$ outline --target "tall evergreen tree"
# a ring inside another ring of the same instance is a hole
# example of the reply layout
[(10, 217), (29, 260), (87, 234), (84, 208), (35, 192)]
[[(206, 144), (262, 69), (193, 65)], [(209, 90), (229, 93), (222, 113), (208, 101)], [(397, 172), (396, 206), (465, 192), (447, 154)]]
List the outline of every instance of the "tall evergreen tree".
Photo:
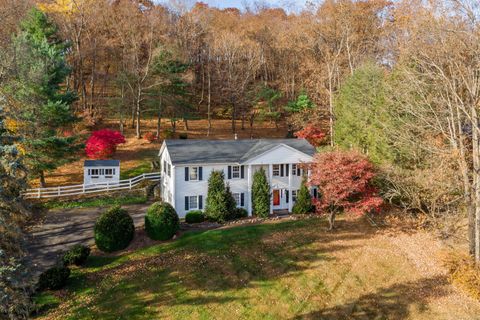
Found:
[(228, 198), (226, 197), (227, 191), (224, 180), (224, 173), (221, 171), (215, 171), (215, 170), (211, 172), (208, 182), (208, 190), (205, 209), (205, 215), (210, 219), (216, 221), (225, 221), (229, 215), (229, 207)]
[(293, 214), (302, 214), (311, 213), (314, 209), (313, 203), (312, 202), (311, 195), (306, 184), (306, 178), (304, 177), (300, 188), (297, 195), (296, 201), (292, 209)]
[(267, 217), (270, 212), (270, 187), (268, 183), (265, 171), (262, 167), (254, 173), (252, 187), (252, 197), (253, 213), (260, 217)]
[(5, 88), (5, 92), (15, 101), (15, 113), (18, 124), (19, 132), (23, 138), (22, 146), (25, 152), (25, 162), (31, 174), (39, 176), (41, 184), (45, 185), (44, 173), (75, 159), (75, 154), (81, 147), (74, 136), (65, 134), (65, 130), (70, 129), (77, 119), (74, 114), (71, 106), (77, 97), (69, 90), (62, 88), (70, 71), (65, 56), (68, 49), (67, 43), (59, 39), (56, 25), (42, 12), (37, 9), (32, 9), (25, 20), (21, 22), (21, 32), (14, 38), (15, 56), (15, 75)]
[(389, 128), (393, 126), (393, 121), (387, 109), (386, 94), (386, 89), (385, 85), (386, 81), (385, 71), (381, 68), (372, 63), (367, 63), (353, 72), (353, 74), (340, 89), (335, 101), (335, 143), (340, 146), (347, 149), (353, 147), (368, 155), (371, 160), (378, 164), (393, 161), (395, 157), (395, 150), (389, 142), (387, 133)]
[(31, 286), (23, 247), (23, 235), (20, 224), (26, 219), (28, 212), (23, 206), (20, 199), (20, 191), (26, 186), (26, 172), (15, 144), (17, 140), (5, 126), (5, 115), (2, 103), (4, 101), (0, 96), (0, 319), (23, 319), (28, 317), (29, 307), (29, 297)]

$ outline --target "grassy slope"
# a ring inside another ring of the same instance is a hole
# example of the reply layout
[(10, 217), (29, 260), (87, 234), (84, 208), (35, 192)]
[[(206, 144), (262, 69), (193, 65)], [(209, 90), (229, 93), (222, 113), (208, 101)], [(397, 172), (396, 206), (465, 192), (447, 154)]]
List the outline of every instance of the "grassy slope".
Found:
[[(455, 301), (442, 303), (440, 307), (431, 303), (431, 298), (442, 299), (446, 294), (448, 285), (444, 278), (437, 276), (423, 277), (386, 237), (378, 237), (368, 225), (340, 222), (341, 229), (333, 233), (327, 233), (325, 223), (317, 219), (239, 227), (186, 234), (176, 241), (147, 248), (126, 256), (112, 257), (91, 257), (86, 268), (75, 270), (65, 296), (60, 295), (65, 301), (45, 315), (45, 319), (284, 319), (344, 319), (349, 318), (374, 319), (445, 319), (454, 314), (459, 318), (467, 319), (471, 318)], [(469, 308), (473, 315), (480, 310)], [(444, 307), (450, 314), (446, 316)]]

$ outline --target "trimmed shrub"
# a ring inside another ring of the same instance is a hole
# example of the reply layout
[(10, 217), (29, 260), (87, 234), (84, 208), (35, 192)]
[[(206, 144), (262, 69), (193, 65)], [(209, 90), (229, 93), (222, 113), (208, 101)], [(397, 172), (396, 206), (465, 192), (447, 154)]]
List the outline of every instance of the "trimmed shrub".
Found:
[(126, 248), (132, 240), (134, 236), (135, 229), (132, 217), (128, 213), (127, 211), (119, 206), (115, 206), (104, 213), (97, 219), (94, 229), (95, 243), (100, 250), (106, 252), (112, 252)]
[(172, 238), (179, 229), (179, 218), (174, 208), (170, 204), (162, 202), (156, 202), (149, 207), (146, 214), (145, 219), (145, 229), (147, 234), (151, 239), (158, 240), (167, 240)]
[(304, 178), (302, 182), (301, 186), (297, 194), (297, 198), (295, 203), (292, 209), (292, 213), (297, 214), (305, 214), (310, 213), (314, 211), (314, 207), (312, 201), (310, 193), (306, 185), (306, 179)]
[(267, 217), (270, 212), (270, 187), (268, 183), (265, 171), (262, 167), (261, 169), (255, 172), (253, 177), (252, 192), (252, 199), (253, 211), (256, 216), (263, 217)]
[(231, 207), (231, 199), (226, 195), (228, 195), (224, 180), (224, 175), (223, 171), (216, 171), (212, 171), (208, 180), (208, 190), (205, 209), (205, 215), (209, 220), (221, 222), (227, 220), (230, 214), (234, 210)]
[(71, 265), (75, 265), (79, 266), (85, 263), (89, 255), (90, 255), (91, 249), (85, 245), (77, 244), (70, 249), (63, 255), (62, 260), (64, 265), (66, 266)]
[(203, 212), (200, 210), (194, 210), (187, 212), (187, 213), (185, 217), (185, 222), (190, 223), (199, 223), (204, 221), (205, 220), (205, 216)]
[(65, 266), (56, 266), (47, 270), (40, 275), (38, 283), (38, 289), (43, 290), (48, 289), (55, 290), (63, 288), (66, 284), (69, 276), (70, 276), (70, 269)]
[(248, 217), (248, 213), (246, 209), (242, 208), (235, 208), (234, 213), (234, 219), (239, 219), (243, 218)]
[(188, 139), (188, 134), (186, 133), (179, 133), (179, 139)]

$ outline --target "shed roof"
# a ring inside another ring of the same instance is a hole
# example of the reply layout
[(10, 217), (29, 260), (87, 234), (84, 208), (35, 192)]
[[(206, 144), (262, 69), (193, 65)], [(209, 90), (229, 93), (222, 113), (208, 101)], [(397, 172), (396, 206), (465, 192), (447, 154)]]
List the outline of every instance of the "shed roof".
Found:
[(85, 160), (84, 163), (84, 167), (119, 167), (120, 165), (120, 160)]
[(280, 145), (286, 145), (308, 155), (313, 156), (315, 149), (310, 143), (303, 139), (262, 139), (228, 140), (165, 140), (165, 144), (170, 155), (171, 160), (173, 164), (218, 163), (242, 163), (248, 160), (256, 157)]

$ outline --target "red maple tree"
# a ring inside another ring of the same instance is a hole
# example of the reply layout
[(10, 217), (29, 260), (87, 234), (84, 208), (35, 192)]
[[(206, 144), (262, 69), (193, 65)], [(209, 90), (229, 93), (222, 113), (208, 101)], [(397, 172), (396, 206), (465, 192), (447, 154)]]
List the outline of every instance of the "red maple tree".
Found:
[(298, 138), (305, 139), (311, 144), (315, 147), (317, 147), (321, 145), (325, 137), (325, 133), (323, 132), (317, 127), (311, 124), (309, 124), (301, 130), (297, 131), (294, 135)]
[(378, 190), (373, 186), (372, 181), (375, 176), (374, 166), (366, 157), (357, 152), (349, 151), (337, 151), (322, 152), (315, 155), (311, 168), (310, 185), (319, 187), (321, 194), (321, 198), (314, 203), (318, 212), (329, 212), (329, 217), (330, 229), (334, 228), (335, 214), (342, 210), (348, 213), (360, 215), (373, 211), (379, 211), (383, 202), (382, 198), (378, 194)]
[(115, 152), (119, 144), (125, 143), (125, 137), (118, 131), (107, 129), (101, 129), (103, 130), (94, 131), (88, 139), (87, 138), (85, 151), (88, 157), (92, 159), (105, 159), (111, 157)]

